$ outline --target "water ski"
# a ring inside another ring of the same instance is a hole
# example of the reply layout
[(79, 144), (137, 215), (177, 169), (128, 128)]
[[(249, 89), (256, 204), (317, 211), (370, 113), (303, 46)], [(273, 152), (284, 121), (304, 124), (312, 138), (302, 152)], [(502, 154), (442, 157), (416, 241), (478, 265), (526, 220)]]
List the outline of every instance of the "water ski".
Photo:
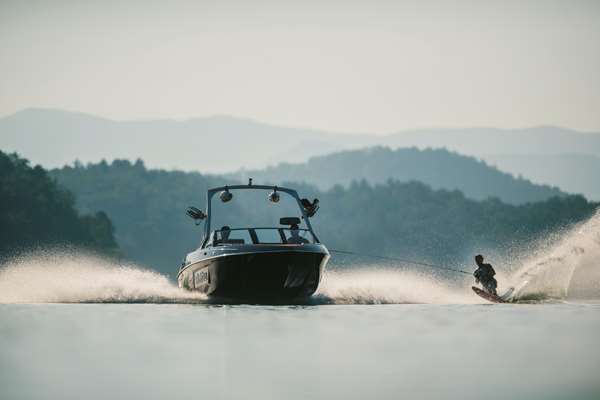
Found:
[(472, 290), (478, 295), (486, 300), (487, 300), (494, 303), (508, 303), (507, 299), (513, 291), (513, 288), (509, 289), (504, 295), (500, 296), (495, 295), (488, 293), (485, 291), (477, 287), (472, 286)]

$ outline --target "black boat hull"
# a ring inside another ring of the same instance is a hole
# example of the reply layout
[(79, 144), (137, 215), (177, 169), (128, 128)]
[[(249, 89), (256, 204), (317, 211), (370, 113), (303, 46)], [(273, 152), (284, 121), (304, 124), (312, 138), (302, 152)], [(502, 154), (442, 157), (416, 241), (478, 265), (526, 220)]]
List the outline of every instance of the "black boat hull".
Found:
[(210, 256), (199, 259), (183, 268), (178, 275), (179, 286), (187, 289), (199, 291), (213, 297), (234, 300), (264, 301), (307, 298), (313, 294), (317, 289), (329, 256), (327, 250), (318, 245), (310, 251), (307, 246), (298, 246), (299, 250), (288, 247), (289, 248), (264, 251), (240, 252), (233, 254)]

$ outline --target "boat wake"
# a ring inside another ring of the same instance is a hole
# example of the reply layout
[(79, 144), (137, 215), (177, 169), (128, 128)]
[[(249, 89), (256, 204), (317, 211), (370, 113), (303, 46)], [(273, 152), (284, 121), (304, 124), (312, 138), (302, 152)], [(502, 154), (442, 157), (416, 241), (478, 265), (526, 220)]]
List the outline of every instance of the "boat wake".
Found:
[[(211, 303), (204, 295), (180, 289), (164, 275), (133, 265), (123, 265), (92, 255), (72, 252), (47, 251), (19, 258), (0, 268), (0, 303), (163, 303), (206, 304)], [(346, 272), (328, 271), (317, 293), (303, 304), (313, 305), (324, 304), (391, 304), (414, 303), (460, 303), (477, 302), (477, 298), (465, 290), (449, 287), (421, 274), (388, 270), (375, 270), (370, 269)]]
[(323, 303), (340, 304), (408, 304), (413, 303), (454, 304), (481, 303), (480, 299), (471, 292), (469, 288), (454, 287), (445, 282), (436, 280), (432, 277), (416, 272), (385, 269), (374, 269), (370, 268), (347, 271), (328, 271), (319, 289), (315, 295), (315, 301)]
[[(0, 303), (191, 303), (208, 304), (209, 300), (202, 294), (181, 290), (164, 275), (132, 264), (122, 264), (96, 256), (79, 252), (59, 251), (44, 251), (15, 259), (0, 267)], [(572, 298), (600, 299), (600, 212), (589, 220), (571, 229), (540, 241), (528, 252), (530, 256), (511, 274), (500, 277), (501, 287), (515, 287), (511, 301), (541, 301)], [(423, 272), (379, 268), (370, 264), (361, 269), (327, 271), (317, 293), (304, 304), (392, 304), (415, 303), (456, 304), (480, 303), (484, 302), (470, 291), (470, 281), (465, 281), (460, 284), (439, 280)]]
[(200, 294), (181, 290), (170, 282), (166, 276), (134, 265), (121, 265), (110, 260), (87, 254), (76, 252), (52, 251), (45, 251), (13, 260), (0, 269), (0, 303), (171, 303), (202, 302), (207, 298)]

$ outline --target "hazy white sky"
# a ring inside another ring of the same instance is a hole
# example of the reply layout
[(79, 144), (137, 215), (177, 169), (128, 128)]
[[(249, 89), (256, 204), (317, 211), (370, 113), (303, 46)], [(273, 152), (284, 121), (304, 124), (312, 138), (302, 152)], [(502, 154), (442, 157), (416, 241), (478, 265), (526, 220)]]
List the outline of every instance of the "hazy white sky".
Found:
[(117, 119), (184, 118), (221, 114), (249, 117), (273, 123), (354, 132), (388, 132), (406, 128), (474, 126), (518, 127), (551, 124), (585, 130), (600, 130), (600, 1), (343, 1), (128, 1), (0, 1), (0, 116), (28, 107), (50, 107), (81, 111)]

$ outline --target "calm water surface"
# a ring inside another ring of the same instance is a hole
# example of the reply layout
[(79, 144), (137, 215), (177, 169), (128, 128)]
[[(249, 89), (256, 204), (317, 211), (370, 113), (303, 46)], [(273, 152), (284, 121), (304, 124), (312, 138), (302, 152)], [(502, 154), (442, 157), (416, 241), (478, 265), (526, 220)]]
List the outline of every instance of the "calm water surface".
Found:
[(333, 305), (304, 307), (218, 306), (170, 304), (78, 304), (0, 305), (0, 399), (7, 399), (443, 399), (600, 399), (600, 304), (559, 304), (503, 305)]

